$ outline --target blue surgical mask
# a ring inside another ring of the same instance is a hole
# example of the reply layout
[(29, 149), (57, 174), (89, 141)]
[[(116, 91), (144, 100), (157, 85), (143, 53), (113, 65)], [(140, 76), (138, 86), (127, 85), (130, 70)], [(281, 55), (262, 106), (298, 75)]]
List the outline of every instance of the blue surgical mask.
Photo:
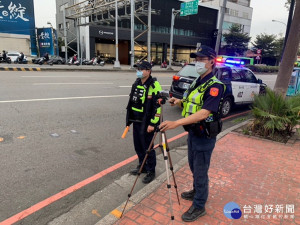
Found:
[(137, 70), (136, 74), (138, 78), (143, 78), (143, 71)]

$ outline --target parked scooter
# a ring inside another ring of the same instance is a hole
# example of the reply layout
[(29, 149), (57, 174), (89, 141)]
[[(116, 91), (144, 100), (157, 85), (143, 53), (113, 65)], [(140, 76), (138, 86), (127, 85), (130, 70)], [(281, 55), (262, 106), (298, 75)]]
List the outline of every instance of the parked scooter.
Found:
[(74, 60), (73, 57), (71, 57), (68, 62), (68, 65), (75, 65), (79, 66), (80, 64), (80, 60), (78, 59)]
[(82, 64), (85, 65), (93, 65), (93, 58), (92, 60), (84, 59), (83, 58)]
[(4, 59), (1, 55), (0, 57), (0, 63), (6, 63), (11, 64), (11, 58), (10, 57), (6, 57), (6, 59)]
[(7, 53), (4, 49), (1, 55), (0, 53), (0, 63), (2, 63), (2, 62), (10, 64), (11, 62), (11, 58), (7, 56)]
[(38, 64), (41, 65), (42, 65), (47, 62), (47, 59), (44, 57), (43, 57), (39, 59)]
[(95, 57), (92, 59), (93, 63), (92, 65), (97, 65), (104, 66), (105, 64), (105, 62), (98, 57)]
[(16, 64), (27, 64), (28, 62), (28, 60), (24, 58), (25, 59), (21, 60), (18, 58), (13, 62)]

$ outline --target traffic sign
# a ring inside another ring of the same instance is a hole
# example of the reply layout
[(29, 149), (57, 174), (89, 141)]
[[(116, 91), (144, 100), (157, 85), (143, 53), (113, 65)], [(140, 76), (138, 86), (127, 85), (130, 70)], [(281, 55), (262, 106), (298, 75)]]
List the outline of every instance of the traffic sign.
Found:
[(257, 55), (256, 60), (260, 60), (260, 56), (258, 56)]
[(261, 54), (262, 50), (260, 49), (258, 49), (257, 52), (257, 54)]
[(180, 12), (180, 16), (185, 16), (189, 15), (198, 14), (198, 6), (199, 0), (193, 0), (193, 1), (182, 3), (181, 2)]

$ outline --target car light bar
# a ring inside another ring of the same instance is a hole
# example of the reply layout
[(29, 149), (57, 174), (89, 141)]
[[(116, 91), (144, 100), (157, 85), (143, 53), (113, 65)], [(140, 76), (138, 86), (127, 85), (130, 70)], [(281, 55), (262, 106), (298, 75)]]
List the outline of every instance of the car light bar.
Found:
[(225, 62), (228, 64), (240, 65), (244, 65), (246, 63), (244, 61), (235, 59), (227, 59)]

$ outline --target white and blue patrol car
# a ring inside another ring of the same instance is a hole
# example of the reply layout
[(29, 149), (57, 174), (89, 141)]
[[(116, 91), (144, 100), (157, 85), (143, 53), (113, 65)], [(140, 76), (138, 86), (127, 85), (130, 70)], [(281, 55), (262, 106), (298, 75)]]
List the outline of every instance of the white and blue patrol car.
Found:
[[(250, 69), (243, 67), (233, 66), (225, 64), (217, 64), (213, 72), (216, 77), (226, 85), (226, 90), (223, 101), (221, 113), (224, 118), (229, 114), (232, 109), (234, 105), (250, 104), (254, 101), (254, 96), (260, 94), (265, 93), (266, 88), (266, 84), (262, 83), (262, 79), (257, 79), (254, 74)], [(185, 91), (190, 85), (199, 75), (195, 70), (195, 64), (191, 63), (182, 68), (177, 74), (173, 76), (173, 80), (172, 84), (170, 88), (170, 96), (177, 98), (182, 99), (183, 95)]]

